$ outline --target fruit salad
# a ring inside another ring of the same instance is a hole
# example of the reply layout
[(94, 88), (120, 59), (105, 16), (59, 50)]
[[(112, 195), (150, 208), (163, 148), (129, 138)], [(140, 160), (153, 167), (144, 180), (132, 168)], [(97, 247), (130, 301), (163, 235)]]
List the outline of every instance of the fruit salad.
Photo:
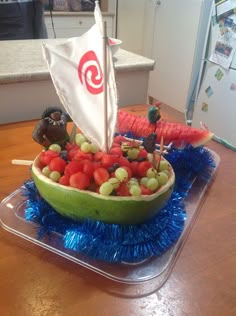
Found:
[(87, 140), (85, 136), (81, 133), (77, 133), (74, 144), (68, 143), (64, 150), (57, 144), (51, 144), (48, 149), (41, 152), (39, 158), (42, 168), (43, 175), (56, 182), (62, 185), (84, 190), (93, 191), (105, 196), (111, 195), (118, 196), (131, 196), (150, 195), (156, 192), (164, 185), (168, 182), (170, 167), (169, 163), (165, 160), (157, 153), (150, 154), (145, 150), (140, 141), (125, 138), (124, 136), (116, 136), (109, 153), (104, 153), (93, 143)]

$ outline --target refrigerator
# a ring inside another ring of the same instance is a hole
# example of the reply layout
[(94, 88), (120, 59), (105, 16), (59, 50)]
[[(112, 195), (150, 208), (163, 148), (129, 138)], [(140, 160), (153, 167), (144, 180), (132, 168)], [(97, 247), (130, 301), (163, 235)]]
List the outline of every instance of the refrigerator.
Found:
[(194, 127), (201, 128), (206, 128), (215, 134), (214, 139), (220, 142), (230, 148), (236, 150), (236, 52), (236, 0), (226, 1), (212, 1), (210, 13), (204, 17), (204, 28), (198, 38), (201, 57), (199, 63), (199, 55), (195, 53), (196, 60), (193, 69), (189, 92), (189, 96), (186, 107), (186, 122)]

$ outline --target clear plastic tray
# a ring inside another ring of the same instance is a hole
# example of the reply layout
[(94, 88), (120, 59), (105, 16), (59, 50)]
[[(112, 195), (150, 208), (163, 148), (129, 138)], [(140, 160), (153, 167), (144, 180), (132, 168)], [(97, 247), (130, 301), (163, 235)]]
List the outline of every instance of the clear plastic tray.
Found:
[(167, 251), (163, 255), (151, 258), (139, 263), (133, 264), (120, 263), (118, 264), (112, 264), (96, 260), (92, 260), (68, 249), (64, 248), (61, 235), (56, 233), (47, 238), (40, 240), (36, 239), (36, 234), (38, 227), (35, 223), (24, 220), (25, 199), (21, 194), (21, 189), (15, 191), (1, 202), (0, 207), (0, 221), (3, 228), (12, 233), (53, 252), (65, 258), (104, 276), (114, 281), (129, 284), (142, 284), (150, 280), (154, 281), (155, 289), (160, 288), (167, 279), (173, 267), (179, 253), (184, 244), (187, 236), (196, 219), (205, 195), (213, 179), (220, 161), (219, 157), (215, 152), (211, 151), (216, 163), (216, 167), (212, 172), (210, 180), (207, 183), (197, 178), (194, 181), (190, 191), (187, 197), (184, 201), (187, 213), (187, 217), (184, 230), (176, 243)]

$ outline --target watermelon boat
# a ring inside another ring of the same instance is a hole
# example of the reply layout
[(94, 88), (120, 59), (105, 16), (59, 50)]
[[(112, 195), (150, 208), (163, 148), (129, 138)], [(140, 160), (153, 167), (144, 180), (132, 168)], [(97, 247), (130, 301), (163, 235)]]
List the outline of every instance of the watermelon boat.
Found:
[[(96, 2), (95, 13), (96, 24), (82, 38), (73, 38), (62, 44), (58, 45), (44, 44), (43, 49), (45, 58), (57, 93), (66, 111), (46, 111), (34, 135), (43, 146), (47, 146), (33, 162), (31, 173), (36, 186), (42, 197), (61, 215), (77, 220), (90, 219), (115, 224), (139, 224), (145, 222), (158, 213), (168, 200), (172, 192), (175, 181), (175, 175), (172, 167), (162, 156), (164, 143), (172, 143), (176, 146), (182, 147), (189, 143), (195, 146), (203, 145), (212, 138), (211, 132), (198, 130), (184, 125), (160, 121), (154, 124), (149, 122), (147, 118), (135, 116), (121, 110), (117, 111), (117, 95), (112, 55), (105, 42), (106, 38), (101, 32), (101, 13)], [(74, 124), (81, 132), (80, 136), (70, 137), (71, 143), (66, 142), (66, 118), (68, 114)], [(141, 144), (134, 139), (129, 140), (123, 139), (114, 142), (114, 136), (116, 129), (121, 133), (131, 132), (134, 137), (147, 139)], [(156, 151), (156, 142), (160, 142), (160, 151)]]
[[(124, 225), (131, 224), (140, 224), (145, 222), (155, 216), (165, 204), (171, 195), (175, 181), (175, 175), (171, 166), (169, 164), (168, 171), (169, 175), (168, 180), (165, 184), (159, 187), (154, 193), (136, 196), (126, 195), (127, 196), (111, 195), (107, 196), (91, 190), (83, 190), (67, 185), (62, 185), (46, 176), (42, 173), (43, 166), (40, 160), (40, 154), (34, 161), (32, 167), (31, 174), (35, 184), (40, 194), (59, 214), (79, 221), (89, 219), (112, 224), (120, 224)], [(123, 186), (125, 182), (121, 181), (121, 186)]]

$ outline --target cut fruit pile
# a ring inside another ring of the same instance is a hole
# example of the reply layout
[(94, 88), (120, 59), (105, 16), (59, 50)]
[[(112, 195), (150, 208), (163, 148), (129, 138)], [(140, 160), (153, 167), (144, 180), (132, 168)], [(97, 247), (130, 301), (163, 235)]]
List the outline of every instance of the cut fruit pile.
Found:
[(150, 154), (145, 150), (140, 142), (135, 140), (128, 140), (122, 136), (116, 136), (109, 153), (105, 153), (99, 150), (96, 145), (88, 141), (83, 134), (77, 133), (75, 139), (75, 144), (67, 143), (65, 151), (58, 144), (52, 144), (49, 149), (41, 152), (34, 162), (32, 168), (32, 177), (39, 191), (46, 201), (54, 207), (60, 214), (77, 219), (90, 218), (112, 223), (119, 223), (126, 224), (142, 222), (156, 214), (169, 198), (173, 188), (175, 176), (171, 166), (165, 159), (155, 152)]
[(43, 167), (42, 170), (43, 175), (60, 184), (83, 190), (88, 190), (99, 193), (103, 195), (132, 196), (148, 195), (152, 194), (168, 182), (170, 165), (167, 161), (163, 159), (158, 155), (154, 157), (143, 148), (138, 141), (132, 140), (128, 140), (122, 136), (117, 136), (114, 140), (113, 145), (109, 153), (105, 153), (99, 150), (96, 145), (87, 141), (84, 135), (80, 133), (76, 135), (75, 144), (66, 144), (66, 150), (62, 150), (60, 146), (56, 144), (52, 144), (48, 150), (41, 152), (39, 159)]

